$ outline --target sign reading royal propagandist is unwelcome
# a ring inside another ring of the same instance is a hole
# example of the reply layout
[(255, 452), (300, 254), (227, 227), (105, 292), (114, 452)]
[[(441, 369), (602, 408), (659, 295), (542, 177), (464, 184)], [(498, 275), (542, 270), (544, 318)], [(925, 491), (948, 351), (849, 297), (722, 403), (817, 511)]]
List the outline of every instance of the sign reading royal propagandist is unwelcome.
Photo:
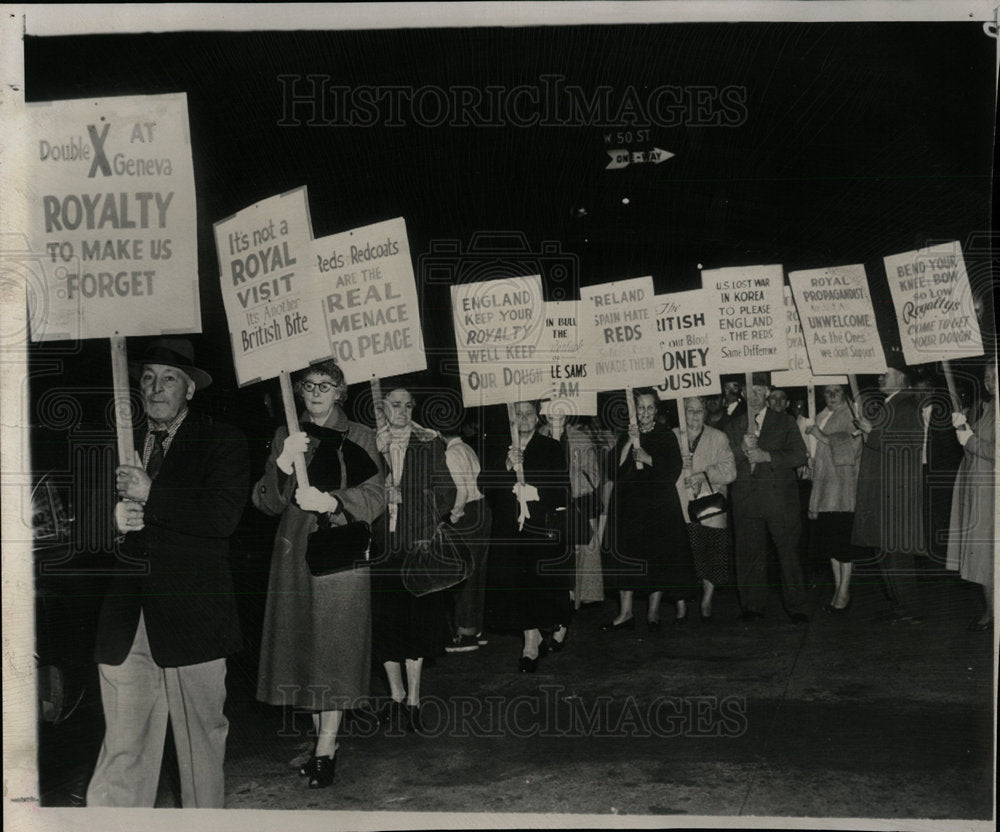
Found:
[(332, 352), (343, 370), (348, 383), (425, 370), (426, 363), (417, 295), (404, 218), (397, 218), (314, 240), (312, 244), (312, 261), (317, 271), (323, 312)]
[(259, 202), (214, 225), (219, 260), (221, 289), (229, 325), (237, 380), (241, 386), (305, 367), (313, 362), (333, 356), (323, 320), (312, 256), (311, 226), (306, 191), (304, 187)]
[(477, 283), (453, 285), (451, 289), (453, 321), (464, 407), (476, 407), (544, 398), (549, 390), (549, 362), (540, 350), (545, 313), (540, 275), (510, 277)]
[(186, 94), (175, 94), (27, 103), (24, 128), (18, 131), (20, 163), (14, 172), (28, 212), (25, 225), (36, 262), (40, 285), (30, 287), (32, 340), (40, 341), (201, 332), (197, 264), (196, 205)]

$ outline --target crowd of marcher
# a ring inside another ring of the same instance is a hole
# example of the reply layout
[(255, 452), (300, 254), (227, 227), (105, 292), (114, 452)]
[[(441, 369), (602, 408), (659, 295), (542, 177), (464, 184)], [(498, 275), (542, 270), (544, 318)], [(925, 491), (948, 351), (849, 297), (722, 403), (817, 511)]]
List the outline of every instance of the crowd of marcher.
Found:
[[(374, 666), (391, 694), (379, 718), (398, 729), (420, 732), (421, 681), (425, 660), (442, 652), (466, 653), (479, 649), (489, 633), (518, 633), (522, 651), (511, 671), (531, 674), (548, 653), (566, 649), (575, 608), (617, 597), (617, 612), (602, 625), (609, 632), (634, 629), (643, 598), (647, 631), (687, 623), (696, 606), (701, 622), (712, 621), (715, 588), (735, 583), (744, 625), (763, 617), (769, 601), (768, 553), (776, 553), (783, 610), (798, 625), (809, 621), (801, 542), (810, 525), (816, 552), (833, 568), (827, 613), (842, 616), (850, 610), (852, 568), (863, 557), (879, 564), (891, 605), (886, 614), (891, 623), (919, 625), (922, 605), (914, 558), (936, 553), (964, 578), (983, 585), (985, 607), (968, 628), (990, 631), (993, 610), (995, 365), (987, 366), (983, 402), (954, 408), (896, 363), (858, 400), (840, 383), (820, 388), (825, 406), (810, 420), (802, 403), (755, 374), (749, 388), (727, 379), (720, 395), (681, 399), (683, 420), (671, 427), (655, 389), (634, 389), (635, 423), (616, 435), (591, 417), (546, 418), (538, 401), (514, 403), (509, 441), (492, 448), (454, 418), (447, 424), (418, 425), (419, 389), (386, 385), (376, 429), (348, 418), (344, 373), (332, 360), (309, 366), (291, 378), (301, 407), (297, 429), (278, 428), (263, 470), (250, 473), (244, 440), (237, 431), (197, 416), (187, 402), (211, 381), (183, 339), (158, 339), (133, 366), (147, 417), (136, 428), (136, 456), (118, 468), (116, 520), (124, 551), (149, 567), (116, 577), (101, 617), (97, 653), (108, 730), (88, 793), (89, 805), (152, 805), (168, 716), (180, 761), (184, 806), (223, 805), (225, 658), (241, 645), (225, 549), (250, 493), (256, 509), (280, 519), (273, 547), (259, 666), (258, 699), (311, 712), (317, 744), (301, 772), (313, 789), (334, 781), (338, 730), (344, 713), (367, 701)], [(415, 594), (403, 579), (408, 558), (445, 528), (465, 559), (464, 580), (440, 591)], [(326, 529), (366, 526), (371, 531), (367, 561), (320, 575), (311, 566), (310, 547)], [(939, 464), (951, 442), (954, 471)]]

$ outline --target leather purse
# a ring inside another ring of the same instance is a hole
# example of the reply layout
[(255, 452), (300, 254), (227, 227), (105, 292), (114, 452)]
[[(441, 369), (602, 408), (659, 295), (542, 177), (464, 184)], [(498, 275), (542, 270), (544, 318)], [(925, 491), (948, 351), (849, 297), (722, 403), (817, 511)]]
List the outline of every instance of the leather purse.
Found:
[(691, 500), (688, 504), (688, 517), (693, 524), (723, 513), (727, 510), (727, 501), (725, 495), (713, 490), (710, 482), (705, 472), (698, 472), (704, 477), (709, 493)]
[[(331, 524), (327, 515), (317, 515), (317, 528), (309, 534), (306, 547), (305, 560), (312, 576), (321, 577), (367, 565), (370, 554), (372, 532), (370, 524), (366, 521), (357, 520), (345, 509), (343, 513), (347, 524), (337, 525)], [(347, 489), (346, 464), (342, 450), (338, 448), (337, 453), (340, 466), (341, 489)]]
[(413, 547), (406, 552), (403, 558), (401, 574), (403, 586), (413, 595), (418, 597), (452, 587), (467, 579), (473, 570), (473, 560), (471, 551), (454, 527), (446, 522), (440, 522), (429, 540), (418, 540)]
[(305, 559), (311, 574), (315, 577), (324, 576), (366, 565), (369, 557), (372, 534), (369, 522), (350, 519), (345, 525), (331, 525), (325, 516), (318, 519), (319, 526), (308, 537)]

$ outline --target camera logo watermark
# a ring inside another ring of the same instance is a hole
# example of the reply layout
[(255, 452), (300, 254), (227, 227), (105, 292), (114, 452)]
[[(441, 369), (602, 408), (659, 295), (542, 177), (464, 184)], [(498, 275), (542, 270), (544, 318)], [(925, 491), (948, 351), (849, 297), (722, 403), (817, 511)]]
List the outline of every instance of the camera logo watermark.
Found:
[(536, 83), (510, 86), (496, 85), (418, 85), (335, 85), (327, 74), (285, 74), (277, 76), (282, 96), (282, 115), (278, 126), (341, 127), (524, 127), (670, 128), (675, 127), (740, 127), (748, 119), (747, 92), (745, 86), (683, 85), (664, 84), (651, 88), (628, 85), (618, 88), (606, 84), (589, 88), (567, 83), (564, 76), (556, 74), (540, 75)]

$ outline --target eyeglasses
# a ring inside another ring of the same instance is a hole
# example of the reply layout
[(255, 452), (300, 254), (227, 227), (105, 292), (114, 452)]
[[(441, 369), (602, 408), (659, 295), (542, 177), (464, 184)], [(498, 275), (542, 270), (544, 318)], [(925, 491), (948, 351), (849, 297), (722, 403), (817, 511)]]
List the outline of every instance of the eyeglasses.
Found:
[(315, 390), (319, 390), (319, 392), (325, 394), (335, 387), (334, 383), (326, 382), (316, 382), (307, 381), (300, 383), (303, 390), (310, 393)]

